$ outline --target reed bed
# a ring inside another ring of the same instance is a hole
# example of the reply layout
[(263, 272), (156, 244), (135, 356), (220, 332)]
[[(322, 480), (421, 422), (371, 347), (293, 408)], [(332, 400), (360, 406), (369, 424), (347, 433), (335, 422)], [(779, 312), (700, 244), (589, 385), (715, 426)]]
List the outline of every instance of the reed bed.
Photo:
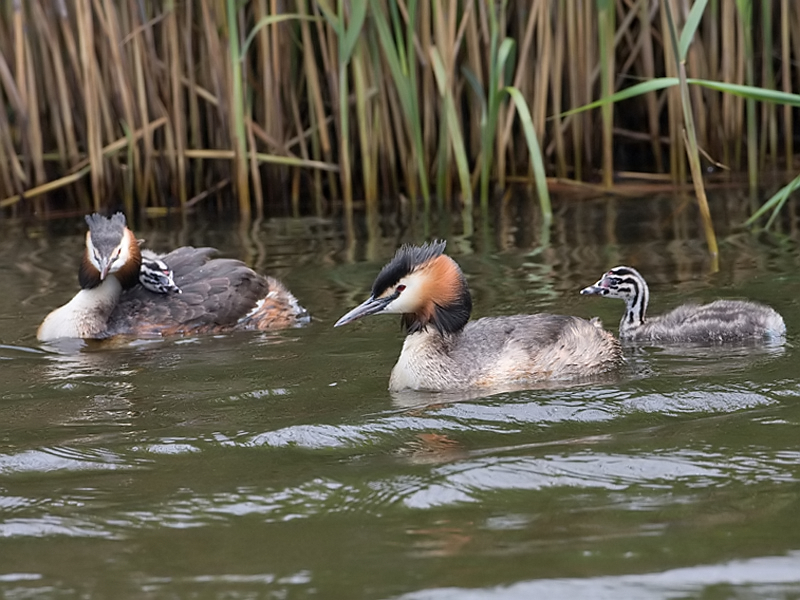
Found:
[[(709, 0), (684, 47), (683, 63), (668, 29), (670, 14), (680, 30), (688, 22), (691, 5), (683, 0), (362, 0), (204, 0), (199, 2), (135, 0), (13, 0), (0, 7), (0, 207), (7, 215), (112, 209), (154, 215), (216, 200), (221, 208), (246, 216), (275, 211), (304, 214), (393, 209), (406, 204), (426, 210), (483, 206), (510, 181), (537, 181), (542, 213), (550, 214), (544, 175), (557, 182), (591, 183), (608, 190), (626, 176), (665, 177), (678, 185), (688, 181), (684, 109), (690, 104), (695, 143), (705, 167), (722, 168), (723, 177), (746, 171), (754, 185), (765, 170), (795, 170), (796, 103), (791, 100), (800, 80), (800, 4), (788, 1)], [(770, 103), (758, 95), (689, 84), (699, 79), (785, 93)], [(621, 91), (681, 74), (682, 85), (660, 86), (622, 100)], [(595, 110), (580, 110), (604, 97)]]

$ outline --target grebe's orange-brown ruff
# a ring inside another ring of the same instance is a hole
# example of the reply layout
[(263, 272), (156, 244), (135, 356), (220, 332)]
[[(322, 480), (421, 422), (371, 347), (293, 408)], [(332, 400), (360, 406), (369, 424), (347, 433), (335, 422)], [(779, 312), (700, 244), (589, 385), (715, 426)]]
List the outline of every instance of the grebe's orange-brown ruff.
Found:
[(371, 297), (343, 316), (334, 326), (341, 326), (365, 316), (376, 314), (400, 314), (408, 334), (398, 361), (392, 371), (389, 388), (394, 391), (406, 389), (439, 391), (524, 385), (551, 380), (566, 380), (598, 375), (615, 369), (622, 361), (621, 349), (616, 339), (596, 322), (572, 316), (542, 314), (489, 317), (469, 322), (472, 304), (470, 293), (464, 276), (456, 262), (444, 254), (445, 242), (435, 242), (419, 246), (402, 246), (374, 281)]

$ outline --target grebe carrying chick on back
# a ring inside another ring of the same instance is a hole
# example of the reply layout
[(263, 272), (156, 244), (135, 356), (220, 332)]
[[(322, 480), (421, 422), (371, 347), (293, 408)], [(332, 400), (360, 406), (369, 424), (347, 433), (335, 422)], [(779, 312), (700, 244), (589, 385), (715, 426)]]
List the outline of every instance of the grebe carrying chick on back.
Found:
[(444, 253), (445, 241), (437, 241), (420, 246), (404, 245), (380, 272), (373, 285), (371, 297), (336, 321), (336, 328), (372, 314), (400, 314), (407, 333), (400, 356), (391, 373), (389, 389), (393, 391), (412, 390), (442, 391), (509, 386), (517, 387), (547, 381), (570, 380), (594, 376), (609, 372), (622, 364), (622, 354), (619, 342), (596, 322), (572, 316), (541, 314), (487, 317), (470, 322), (472, 303), (466, 280), (457, 263)]
[(297, 326), (308, 321), (308, 315), (288, 289), (275, 278), (258, 274), (238, 259), (211, 258), (217, 251), (212, 248), (181, 247), (161, 256), (142, 249), (121, 212), (108, 218), (96, 213), (86, 217), (88, 228), (79, 275), (81, 290), (66, 304), (52, 311), (40, 325), (36, 336), (41, 342), (63, 338), (105, 339), (116, 335), (151, 336), (225, 332), (235, 330), (270, 330)]

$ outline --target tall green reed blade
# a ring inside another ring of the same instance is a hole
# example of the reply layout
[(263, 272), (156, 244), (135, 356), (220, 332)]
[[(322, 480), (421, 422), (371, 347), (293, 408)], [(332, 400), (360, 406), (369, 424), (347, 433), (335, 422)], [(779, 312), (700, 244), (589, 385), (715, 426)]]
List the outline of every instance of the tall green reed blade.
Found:
[[(480, 199), (481, 209), (485, 214), (488, 210), (488, 204), (490, 175), (500, 107), (503, 96), (504, 79), (506, 71), (506, 62), (514, 47), (514, 41), (510, 39), (504, 39), (501, 44), (497, 11), (504, 11), (508, 0), (501, 0), (496, 8), (492, 6), (488, 7), (490, 37), (489, 60), (489, 73), (486, 92), (486, 108), (482, 116), (481, 131), (481, 176)], [(473, 87), (477, 80), (472, 77)]]
[(364, 45), (358, 45), (352, 59), (352, 67), (355, 91), (355, 106), (359, 135), (361, 166), (364, 196), (368, 213), (375, 213), (378, 209), (377, 203), (379, 195), (376, 157), (378, 144), (375, 128), (375, 115), (371, 105), (367, 71), (367, 61), (364, 50)]
[(800, 188), (800, 174), (794, 179), (771, 197), (745, 222), (745, 226), (751, 226), (765, 214), (771, 210), (772, 212), (764, 228), (769, 229), (792, 193)]
[(437, 48), (434, 45), (431, 49), (431, 60), (439, 91), (444, 100), (446, 132), (452, 146), (456, 161), (459, 179), (462, 191), (465, 213), (471, 213), (473, 201), (473, 196), (470, 175), (470, 171), (464, 142), (451, 88), (448, 84), (447, 78), (442, 60)]
[(428, 163), (423, 143), (422, 128), (414, 62), (414, 26), (417, 10), (417, 0), (409, 0), (406, 6), (408, 24), (405, 30), (405, 38), (400, 34), (403, 30), (401, 20), (396, 10), (395, 0), (388, 0), (395, 9), (392, 13), (392, 28), (383, 9), (382, 0), (371, 0), (371, 15), (375, 24), (383, 53), (389, 68), (402, 109), (404, 118), (414, 150), (418, 179), (426, 213), (430, 211), (430, 194), (427, 169)]
[[(748, 179), (752, 191), (756, 188), (758, 181), (758, 154), (756, 112), (755, 100), (749, 97), (746, 102), (747, 149), (748, 169)], [(752, 13), (752, 0), (736, 0), (736, 5), (742, 21), (745, 51), (745, 78), (747, 85), (754, 86), (755, 82), (754, 65), (754, 55), (752, 33), (753, 22)]]
[(682, 108), (683, 110), (687, 155), (702, 219), (708, 249), (714, 261), (713, 268), (717, 269), (718, 248), (704, 186), (692, 106), (688, 86), (686, 74), (686, 58), (691, 40), (695, 33), (708, 0), (697, 0), (691, 9), (679, 41), (677, 34), (670, 3), (666, 3), (666, 8), (671, 40), (679, 75)]
[[(739, 84), (734, 84), (695, 78), (686, 78), (687, 85), (694, 85), (740, 97), (757, 101), (783, 104), (791, 107), (800, 108), (800, 95), (776, 90), (772, 90)], [(680, 85), (680, 78), (661, 77), (633, 85), (610, 96), (559, 114), (562, 117), (601, 107), (608, 103), (617, 103), (621, 101), (651, 92), (661, 90)]]
[(226, 0), (227, 18), (230, 54), (230, 63), (232, 87), (232, 124), (235, 153), (234, 166), (236, 174), (236, 188), (241, 219), (249, 221), (251, 214), (247, 158), (247, 140), (244, 113), (245, 109), (242, 68), (242, 57), (239, 37), (238, 18), (236, 0)]
[(792, 106), (800, 108), (800, 94), (791, 93), (775, 90), (752, 86), (719, 82), (693, 78), (688, 78), (687, 83), (693, 85), (697, 85), (755, 101), (786, 104)]
[[(543, 217), (544, 227), (548, 233), (552, 220), (552, 211), (543, 158), (529, 110), (524, 98), (518, 89), (509, 86), (504, 89), (510, 96), (514, 102), (522, 124), (524, 133), (527, 143), (541, 210)], [(548, 235), (544, 235), (543, 240), (543, 245), (547, 245)]]
[[(445, 204), (444, 200), (450, 201), (452, 196), (452, 175), (450, 167), (453, 146), (450, 131), (447, 101), (444, 100), (442, 109), (444, 116), (439, 122), (436, 161), (435, 187), (437, 200), (441, 199), (440, 206)], [(442, 89), (441, 79), (447, 80), (447, 76), (438, 70), (444, 71), (444, 66), (436, 63), (441, 63), (441, 57), (436, 46), (431, 46), (430, 53), (432, 57), (431, 63), (437, 86), (440, 90), (440, 95), (444, 98), (447, 91)], [(434, 52), (437, 58), (433, 58)]]
[(285, 21), (300, 20), (317, 21), (318, 17), (297, 13), (285, 13), (287, 14), (269, 15), (261, 18), (254, 24), (243, 43), (241, 51), (243, 55), (245, 55), (257, 34), (265, 27), (277, 24)]

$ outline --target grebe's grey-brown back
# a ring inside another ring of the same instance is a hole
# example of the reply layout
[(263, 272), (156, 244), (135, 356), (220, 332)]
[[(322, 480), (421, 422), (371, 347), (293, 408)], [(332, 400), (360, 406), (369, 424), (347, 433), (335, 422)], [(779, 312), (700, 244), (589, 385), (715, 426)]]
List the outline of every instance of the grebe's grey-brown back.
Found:
[(454, 260), (444, 254), (445, 242), (435, 242), (419, 246), (403, 245), (374, 281), (371, 295), (366, 301), (343, 316), (334, 326), (340, 326), (365, 316), (376, 314), (401, 314), (407, 334), (400, 357), (391, 374), (389, 388), (394, 391), (406, 389), (439, 391), (524, 385), (550, 380), (563, 380), (587, 377), (607, 372), (617, 367), (622, 359), (619, 343), (597, 323), (572, 316), (542, 314), (489, 317), (469, 322), (472, 305), (470, 293), (462, 271)]
[(626, 310), (620, 322), (619, 334), (623, 340), (642, 341), (702, 343), (720, 343), (762, 338), (775, 339), (785, 336), (786, 328), (783, 318), (772, 307), (750, 301), (718, 300), (705, 305), (685, 304), (661, 316), (646, 318), (646, 312), (649, 299), (649, 290), (646, 282), (638, 271), (630, 267), (619, 266), (610, 270), (596, 283), (581, 290), (581, 294), (596, 295), (625, 300)]
[(89, 228), (79, 275), (81, 289), (71, 301), (50, 313), (39, 327), (37, 336), (42, 342), (68, 337), (101, 339), (121, 334), (135, 336), (170, 335), (196, 333), (212, 333), (243, 329), (262, 330), (286, 328), (307, 322), (309, 316), (285, 286), (276, 279), (259, 275), (239, 260), (212, 258), (217, 250), (209, 248), (182, 247), (163, 255), (145, 252), (145, 269), (140, 268), (143, 260), (139, 244), (127, 225), (124, 215), (118, 213), (109, 218), (96, 214), (85, 217)]

